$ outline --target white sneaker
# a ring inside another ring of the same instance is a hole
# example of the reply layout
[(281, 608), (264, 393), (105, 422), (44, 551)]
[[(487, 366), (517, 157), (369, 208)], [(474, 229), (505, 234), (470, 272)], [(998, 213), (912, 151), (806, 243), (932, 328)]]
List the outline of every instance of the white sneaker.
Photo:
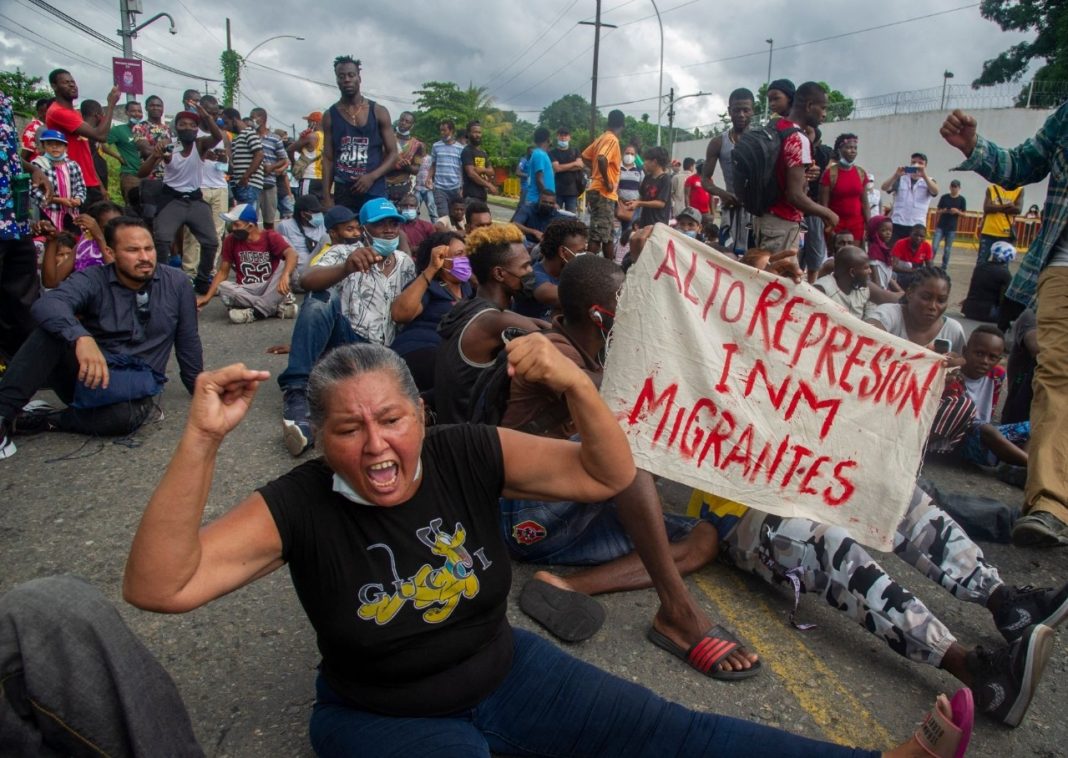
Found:
[(242, 324), (251, 323), (256, 320), (254, 308), (238, 308), (229, 310), (229, 318), (233, 324)]
[(299, 311), (299, 307), (291, 293), (279, 305), (276, 312), (279, 319), (295, 319)]
[(10, 426), (6, 420), (0, 419), (0, 460), (8, 458), (12, 456), (17, 452), (17, 448), (11, 437)]

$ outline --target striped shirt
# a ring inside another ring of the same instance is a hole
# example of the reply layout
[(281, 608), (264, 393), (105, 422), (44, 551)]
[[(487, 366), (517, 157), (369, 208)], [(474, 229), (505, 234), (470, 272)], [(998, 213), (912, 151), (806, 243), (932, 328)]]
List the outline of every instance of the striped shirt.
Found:
[[(269, 132), (260, 137), (261, 142), (264, 153), (264, 158), (261, 165), (266, 166), (271, 165), (280, 161), (286, 157), (284, 146), (282, 140), (275, 134)], [(263, 178), (263, 185), (267, 187), (277, 186), (277, 178), (275, 174), (264, 173)]]
[[(264, 150), (261, 140), (254, 128), (249, 127), (233, 137), (231, 144), (231, 180), (235, 185), (239, 182), (253, 162), (255, 152)], [(264, 186), (264, 179), (263, 164), (267, 159), (265, 155), (264, 160), (249, 179), (248, 186), (260, 189)]]
[(439, 140), (433, 144), (431, 151), (431, 158), (434, 169), (434, 188), (446, 190), (460, 189), (462, 184), (461, 154), (464, 146), (456, 141), (449, 143)]
[(1039, 275), (1049, 262), (1058, 241), (1068, 226), (1068, 102), (1064, 102), (1046, 121), (1034, 136), (1015, 148), (1005, 149), (979, 135), (973, 154), (957, 168), (975, 172), (992, 182), (1008, 189), (1012, 189), (1040, 181), (1048, 175), (1049, 182), (1040, 231), (1028, 251), (1004, 297), (1034, 308)]

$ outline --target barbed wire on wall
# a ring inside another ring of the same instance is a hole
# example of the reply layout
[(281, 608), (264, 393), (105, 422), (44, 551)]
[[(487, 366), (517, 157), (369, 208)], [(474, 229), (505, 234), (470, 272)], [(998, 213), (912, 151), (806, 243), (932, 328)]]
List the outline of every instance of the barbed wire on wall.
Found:
[(965, 84), (906, 91), (855, 99), (852, 104), (852, 110), (847, 113), (848, 104), (833, 103), (828, 113), (829, 120), (860, 119), (890, 115), (955, 109), (1026, 108), (1053, 108), (1068, 98), (1068, 81), (1032, 81), (1028, 83), (1009, 83), (975, 89)]

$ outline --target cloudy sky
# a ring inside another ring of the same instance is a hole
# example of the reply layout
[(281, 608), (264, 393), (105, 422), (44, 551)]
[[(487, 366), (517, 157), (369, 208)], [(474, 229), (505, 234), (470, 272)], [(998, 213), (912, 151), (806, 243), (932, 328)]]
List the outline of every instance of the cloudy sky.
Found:
[[(544, 0), (539, 3), (411, 0), (407, 2), (325, 0), (284, 4), (275, 1), (143, 0), (143, 20), (169, 9), (178, 27), (173, 37), (162, 19), (141, 32), (134, 42), (135, 51), (201, 77), (220, 79), (218, 59), (225, 43), (223, 10), (232, 20), (233, 46), (241, 55), (274, 34), (295, 34), (307, 40), (277, 39), (258, 49), (244, 71), (242, 111), (255, 103), (267, 108), (275, 124), (285, 127), (336, 99), (330, 60), (345, 52), (363, 59), (365, 93), (383, 102), (393, 115), (414, 105), (412, 91), (428, 80), (448, 80), (485, 86), (497, 105), (534, 122), (541, 108), (568, 92), (590, 97), (593, 28), (577, 23), (593, 19), (595, 0)], [(1005, 32), (979, 15), (978, 4), (954, 0), (898, 0), (894, 2), (827, 0), (805, 6), (785, 0), (750, 0), (733, 4), (717, 0), (658, 0), (664, 28), (664, 94), (674, 85), (676, 94), (712, 93), (678, 103), (676, 124), (689, 128), (715, 123), (731, 88), (745, 85), (755, 90), (767, 77), (769, 37), (774, 39), (772, 78), (821, 79), (855, 98), (942, 85), (942, 71), (953, 70), (956, 84), (967, 84), (979, 74), (982, 62), (1026, 37)], [(84, 96), (103, 100), (111, 83), (110, 57), (121, 54), (26, 0), (9, 0), (0, 5), (0, 55), (4, 69), (19, 68), (40, 76), (57, 66), (72, 70)], [(617, 107), (632, 115), (656, 118), (660, 38), (651, 0), (603, 0), (603, 21), (619, 27), (602, 31), (598, 104)], [(118, 0), (50, 0), (52, 6), (117, 42)], [(172, 114), (182, 89), (205, 84), (145, 64), (146, 94), (159, 93)]]

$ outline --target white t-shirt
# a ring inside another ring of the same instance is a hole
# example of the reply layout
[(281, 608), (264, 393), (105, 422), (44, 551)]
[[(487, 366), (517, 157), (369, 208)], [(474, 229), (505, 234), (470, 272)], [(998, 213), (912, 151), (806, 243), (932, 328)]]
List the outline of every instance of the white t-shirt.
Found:
[[(904, 306), (898, 303), (889, 303), (876, 306), (871, 316), (877, 321), (890, 333), (907, 340), (909, 338), (906, 330), (903, 312)], [(950, 343), (950, 351), (959, 355), (963, 353), (966, 342), (966, 336), (963, 328), (960, 323), (950, 317), (944, 317), (942, 326), (935, 339), (947, 339)]]
[(995, 382), (988, 376), (984, 376), (977, 379), (970, 379), (962, 376), (966, 394), (975, 404), (976, 414), (972, 425), (990, 424), (992, 417)]
[(894, 196), (893, 210), (891, 216), (892, 223), (896, 225), (909, 226), (920, 224), (926, 225), (928, 207), (932, 199), (927, 182), (922, 178), (913, 182), (910, 175), (906, 174), (900, 177)]
[[(417, 275), (412, 258), (398, 250), (393, 253), (397, 263), (387, 276), (377, 265), (366, 273), (352, 273), (335, 286), (335, 293), (339, 294), (342, 312), (356, 333), (370, 342), (390, 346), (396, 334), (396, 325), (391, 316), (391, 306), (394, 300)], [(334, 266), (342, 263), (357, 246), (344, 244), (331, 246), (316, 262), (315, 266)]]

